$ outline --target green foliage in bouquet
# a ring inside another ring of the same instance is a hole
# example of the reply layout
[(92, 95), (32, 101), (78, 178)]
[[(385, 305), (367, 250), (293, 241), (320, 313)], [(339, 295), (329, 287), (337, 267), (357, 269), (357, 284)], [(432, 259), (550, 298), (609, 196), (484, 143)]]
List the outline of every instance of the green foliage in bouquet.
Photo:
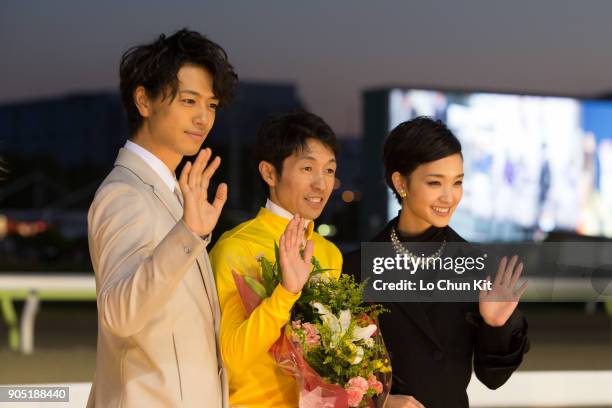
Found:
[[(309, 365), (319, 373), (326, 381), (345, 387), (351, 378), (360, 377), (366, 378), (370, 375), (390, 372), (390, 366), (385, 346), (379, 333), (372, 334), (372, 325), (385, 310), (381, 305), (369, 305), (363, 303), (363, 289), (365, 284), (357, 284), (351, 275), (341, 275), (338, 280), (312, 280), (304, 287), (302, 296), (294, 306), (293, 319), (293, 334), (301, 343), (305, 352), (304, 356)], [(371, 389), (366, 396), (370, 397), (375, 394)], [(311, 322), (303, 324), (297, 323), (303, 321)]]
[[(257, 257), (261, 268), (261, 280), (250, 276), (244, 276), (245, 281), (256, 294), (262, 298), (270, 297), (275, 288), (282, 282), (282, 272), (280, 264), (280, 257), (278, 243), (275, 240), (274, 247), (275, 259), (273, 263), (263, 256)], [(310, 275), (311, 279), (331, 269), (323, 269), (317, 259), (313, 256), (311, 260), (313, 267)]]
[[(381, 305), (364, 303), (362, 294), (366, 283), (358, 284), (351, 275), (342, 275), (337, 279), (331, 279), (325, 272), (332, 270), (322, 268), (318, 260), (313, 256), (311, 260), (312, 268), (309, 280), (303, 288), (300, 298), (296, 301), (291, 314), (291, 325), (286, 326), (287, 334), (294, 343), (299, 343), (305, 360), (326, 382), (339, 385), (347, 390), (350, 407), (368, 406), (373, 397), (381, 397), (384, 381), (387, 391), (390, 383), (391, 369), (388, 355), (377, 325), (379, 315), (386, 311)], [(260, 298), (269, 297), (282, 281), (282, 275), (278, 245), (275, 241), (274, 246), (275, 259), (273, 263), (263, 256), (258, 258), (261, 269), (261, 279), (245, 276), (245, 281)]]
[(320, 321), (319, 316), (311, 306), (311, 302), (316, 300), (329, 308), (332, 313), (337, 315), (343, 310), (350, 310), (353, 315), (357, 315), (368, 314), (374, 321), (385, 309), (380, 305), (372, 305), (364, 304), (363, 299), (363, 292), (366, 282), (358, 284), (351, 275), (341, 274), (338, 280), (330, 279), (311, 279), (304, 287), (302, 291), (302, 295), (294, 307), (294, 311), (293, 316), (304, 321)]

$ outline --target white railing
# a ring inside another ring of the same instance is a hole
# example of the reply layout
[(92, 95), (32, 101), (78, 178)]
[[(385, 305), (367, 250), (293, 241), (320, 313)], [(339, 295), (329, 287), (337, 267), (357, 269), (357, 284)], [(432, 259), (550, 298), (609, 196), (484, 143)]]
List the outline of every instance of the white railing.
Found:
[[(20, 273), (0, 274), (0, 307), (3, 318), (8, 327), (10, 349), (15, 351), (19, 350), (26, 354), (32, 354), (34, 347), (34, 329), (36, 316), (38, 312), (40, 301), (96, 301), (95, 280), (93, 273), (56, 273), (52, 274), (28, 273)], [(13, 301), (26, 301), (20, 319), (18, 319), (13, 305)]]

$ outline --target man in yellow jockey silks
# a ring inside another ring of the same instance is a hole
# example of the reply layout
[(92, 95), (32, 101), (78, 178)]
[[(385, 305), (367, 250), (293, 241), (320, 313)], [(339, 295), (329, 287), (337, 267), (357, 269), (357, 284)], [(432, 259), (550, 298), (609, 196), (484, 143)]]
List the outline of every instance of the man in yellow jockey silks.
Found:
[(221, 307), (221, 353), (229, 374), (230, 404), (235, 407), (298, 407), (299, 390), (296, 380), (276, 364), (268, 351), (281, 334), (281, 328), (289, 321), (291, 308), (300, 295), (305, 280), (297, 281), (283, 278), (283, 283), (277, 286), (270, 297), (264, 299), (248, 318), (231, 271), (241, 275), (260, 276), (260, 266), (256, 257), (263, 256), (274, 261), (274, 241), (278, 242), (291, 219), (298, 214), (304, 225), (304, 240), (311, 240), (314, 247), (314, 256), (331, 277), (337, 278), (341, 272), (342, 256), (337, 247), (314, 231), (314, 220), (319, 217), (330, 196), (334, 186), (338, 145), (334, 132), (319, 116), (303, 111), (297, 111), (269, 119), (258, 131), (255, 152), (259, 173), (269, 192), (265, 207), (260, 209), (256, 216), (222, 235), (210, 254)]

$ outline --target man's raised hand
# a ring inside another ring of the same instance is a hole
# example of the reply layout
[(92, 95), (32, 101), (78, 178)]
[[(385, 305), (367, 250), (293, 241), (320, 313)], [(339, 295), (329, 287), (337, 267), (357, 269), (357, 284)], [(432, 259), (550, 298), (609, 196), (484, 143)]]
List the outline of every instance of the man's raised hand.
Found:
[(288, 291), (295, 294), (302, 290), (303, 287), (308, 280), (312, 269), (311, 260), (313, 253), (313, 243), (310, 239), (306, 242), (303, 253), (303, 258), (300, 252), (304, 241), (304, 219), (297, 213), (289, 223), (280, 239), (279, 248), (280, 264), (282, 272), (282, 285)]
[(186, 225), (195, 233), (202, 237), (210, 234), (216, 225), (223, 207), (227, 199), (227, 186), (224, 182), (219, 185), (212, 203), (208, 202), (208, 194), (207, 190), (209, 186), (211, 178), (219, 166), (221, 161), (220, 157), (216, 157), (209, 163), (212, 153), (211, 149), (207, 148), (200, 151), (193, 163), (189, 162), (184, 166), (179, 179), (180, 188), (183, 196), (184, 206), (183, 219)]

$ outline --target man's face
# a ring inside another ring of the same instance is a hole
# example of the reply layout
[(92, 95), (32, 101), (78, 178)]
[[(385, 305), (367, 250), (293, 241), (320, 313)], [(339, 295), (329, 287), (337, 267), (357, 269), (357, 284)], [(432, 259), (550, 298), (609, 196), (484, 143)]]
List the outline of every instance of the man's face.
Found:
[(308, 139), (305, 148), (301, 151), (296, 151), (284, 160), (281, 175), (275, 174), (273, 183), (270, 187), (270, 199), (293, 214), (299, 213), (304, 219), (314, 220), (319, 217), (329, 198), (333, 189), (335, 179), (336, 165), (335, 155), (331, 149), (315, 139)]
[(172, 101), (168, 96), (164, 99), (160, 97), (150, 101), (149, 108), (139, 135), (143, 136), (142, 144), (154, 153), (172, 169), (169, 162), (176, 166), (184, 156), (194, 155), (199, 151), (214, 123), (218, 101), (213, 92), (213, 77), (205, 68), (185, 64), (177, 73), (178, 85), (178, 92)]

